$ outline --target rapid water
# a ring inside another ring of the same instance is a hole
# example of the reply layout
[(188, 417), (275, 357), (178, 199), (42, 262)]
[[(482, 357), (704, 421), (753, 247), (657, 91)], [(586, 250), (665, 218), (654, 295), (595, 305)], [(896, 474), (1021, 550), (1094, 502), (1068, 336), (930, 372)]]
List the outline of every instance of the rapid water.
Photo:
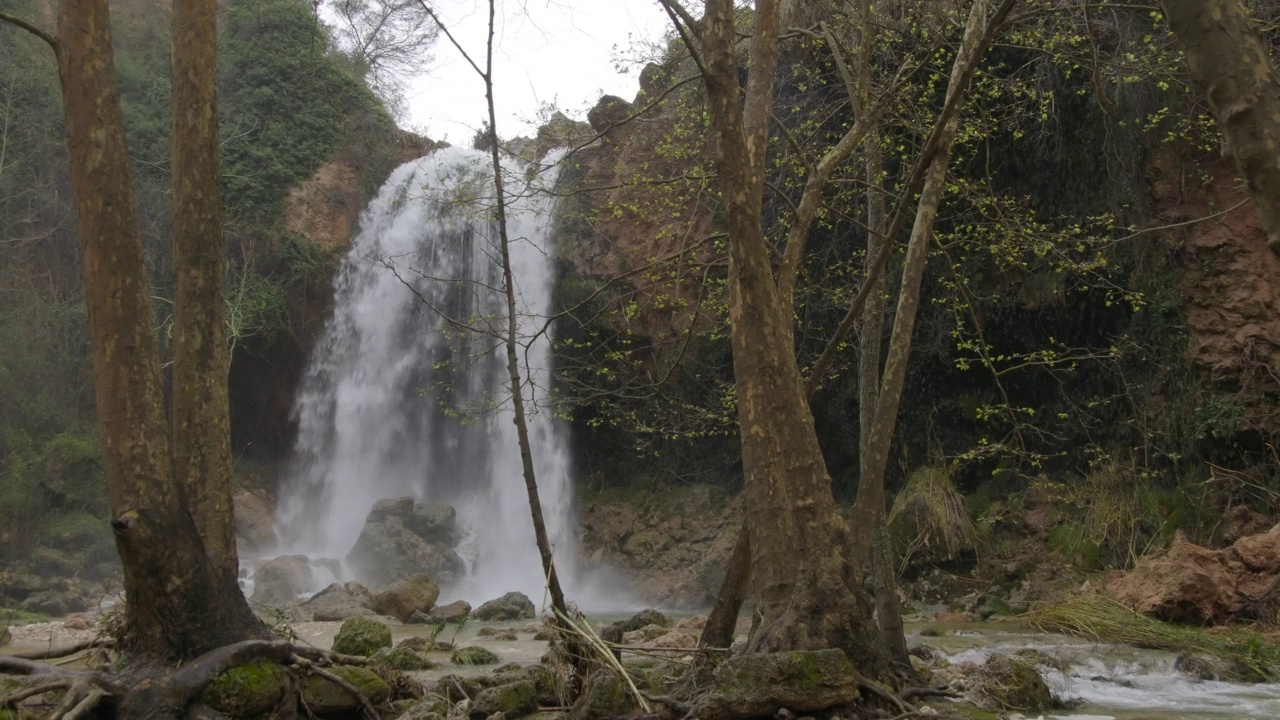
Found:
[(953, 625), (954, 631), (941, 637), (922, 637), (909, 629), (907, 643), (927, 645), (942, 651), (951, 663), (983, 663), (991, 653), (1014, 655), (1021, 650), (1033, 650), (1054, 660), (1055, 667), (1040, 669), (1055, 696), (1081, 701), (1078, 709), (1046, 712), (1041, 717), (1069, 720), (1269, 720), (1280, 717), (1280, 683), (1251, 684), (1194, 680), (1174, 668), (1175, 655), (1167, 652), (1091, 642), (1071, 637), (1033, 632), (1016, 625), (974, 624)]
[[(545, 584), (535, 544), (513, 417), (503, 337), (506, 323), (490, 157), (475, 150), (448, 148), (398, 167), (363, 214), (359, 231), (336, 279), (334, 312), (313, 354), (294, 407), (299, 433), (278, 511), (282, 551), (342, 559), (355, 543), (371, 506), (381, 498), (407, 497), (455, 505), (466, 538), (459, 550), (469, 568), (465, 582), (447, 593), (476, 603), (516, 589), (538, 602)], [(550, 340), (542, 331), (550, 306), (555, 272), (549, 238), (555, 199), (544, 190), (556, 183), (555, 155), (540, 175), (512, 166), (505, 175), (511, 264), (518, 295), (520, 358), (533, 455), (543, 510), (561, 576), (571, 588), (574, 580), (571, 473), (565, 430), (546, 404), (550, 375)]]

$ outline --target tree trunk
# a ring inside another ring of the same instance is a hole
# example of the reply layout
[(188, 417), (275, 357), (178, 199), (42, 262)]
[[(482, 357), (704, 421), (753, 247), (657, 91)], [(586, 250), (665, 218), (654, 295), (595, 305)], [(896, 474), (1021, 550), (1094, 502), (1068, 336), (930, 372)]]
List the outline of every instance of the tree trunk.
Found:
[(700, 637), (700, 646), (715, 648), (728, 648), (732, 646), (739, 614), (750, 587), (750, 535), (748, 527), (744, 524), (739, 533), (727, 565), (726, 572), (707, 622)]
[(870, 604), (848, 560), (848, 531), (837, 512), (790, 341), (791, 334), (782, 315), (761, 225), (763, 163), (777, 52), (779, 9), (776, 0), (758, 0), (755, 9), (750, 73), (745, 104), (740, 103), (735, 54), (734, 6), (731, 0), (707, 0), (703, 41), (712, 130), (716, 143), (716, 163), (729, 235), (731, 296), (730, 322), (753, 574), (760, 622), (753, 630), (747, 649), (761, 651), (840, 647), (864, 672), (879, 673), (887, 665), (870, 623)]
[[(959, 113), (955, 113), (945, 124), (936, 153), (927, 169), (904, 265), (897, 309), (875, 413), (863, 453), (862, 471), (858, 494), (855, 500), (855, 523), (869, 523), (874, 530), (877, 515), (883, 512), (883, 482), (906, 374), (915, 319), (919, 308), (922, 281), (928, 257), (928, 248), (944, 191), (948, 168), (959, 124)], [(960, 50), (957, 54), (947, 92), (948, 102), (957, 95), (962, 99), (967, 90), (968, 79), (963, 69), (982, 46), (988, 0), (975, 0), (970, 12)]]
[(215, 0), (174, 0), (172, 12), (172, 234), (175, 292), (172, 422), (174, 478), (203, 541), (217, 587), (250, 626), (258, 625), (237, 585), (238, 564), (232, 510), (232, 477), (227, 379), (228, 360), (224, 289), (225, 276), (216, 84)]
[(108, 494), (118, 551), (123, 561), (128, 630), (123, 649), (136, 657), (158, 661), (184, 660), (244, 637), (226, 590), (211, 583), (213, 575), (201, 538), (173, 479), (154, 324), (139, 232), (111, 45), (107, 0), (62, 0), (58, 17), (58, 58), (91, 337), (95, 388)]
[(1223, 153), (1232, 160), (1247, 186), (1268, 235), (1268, 243), (1273, 251), (1280, 255), (1280, 82), (1243, 0), (1160, 0), (1172, 30), (1183, 49), (1194, 82), (1205, 95), (1224, 137)]
[(895, 564), (892, 560), (884, 515), (883, 511), (876, 520), (877, 530), (872, 544), (871, 563), (873, 583), (875, 590), (875, 601), (881, 641), (889, 653), (891, 659), (901, 672), (914, 676), (906, 644), (904, 624), (901, 615)]

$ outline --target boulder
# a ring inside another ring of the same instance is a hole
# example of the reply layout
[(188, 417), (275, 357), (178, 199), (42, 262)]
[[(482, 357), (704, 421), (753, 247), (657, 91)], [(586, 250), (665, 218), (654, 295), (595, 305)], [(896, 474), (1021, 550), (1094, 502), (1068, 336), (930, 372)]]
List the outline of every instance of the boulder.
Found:
[(1054, 707), (1054, 699), (1049, 688), (1034, 665), (1022, 659), (993, 654), (979, 670), (969, 677), (977, 694), (989, 708), (1005, 712), (1010, 711), (1039, 712)]
[(455, 651), (451, 657), (451, 662), (456, 665), (487, 665), (496, 664), (501, 661), (496, 654), (486, 648), (479, 646), (470, 646)]
[(584, 683), (583, 690), (573, 705), (570, 717), (576, 720), (596, 720), (630, 715), (636, 708), (634, 700), (620, 677), (612, 671), (600, 670), (591, 674)]
[(233, 668), (215, 677), (202, 693), (200, 701), (211, 709), (232, 717), (254, 717), (268, 713), (278, 705), (286, 690), (286, 682), (283, 667), (274, 662), (263, 661)]
[(675, 624), (675, 628), (689, 632), (701, 633), (710, 618), (706, 615), (700, 614), (684, 618)]
[(743, 655), (729, 658), (719, 665), (713, 673), (711, 687), (695, 706), (693, 716), (710, 720), (745, 720), (758, 717), (772, 717), (784, 708), (795, 714), (816, 712), (852, 704), (859, 699), (858, 675), (846, 655), (841, 650), (825, 650)]
[(471, 706), (471, 717), (486, 718), (499, 713), (506, 717), (518, 717), (532, 712), (538, 708), (538, 695), (535, 683), (529, 680), (523, 680), (513, 683), (500, 685), (482, 690), (473, 700)]
[(341, 621), (356, 617), (372, 616), (377, 613), (371, 608), (372, 598), (369, 590), (359, 583), (350, 582), (341, 584), (333, 583), (314, 595), (300, 607), (316, 621)]
[(673, 630), (644, 643), (644, 648), (654, 650), (689, 650), (697, 647), (698, 641), (696, 637), (683, 631)]
[(435, 668), (435, 663), (428, 660), (419, 653), (403, 645), (398, 645), (393, 648), (382, 648), (373, 655), (371, 662), (375, 665), (399, 671), (420, 671)]
[(445, 605), (436, 607), (427, 612), (415, 612), (408, 622), (414, 624), (434, 625), (455, 624), (465, 621), (471, 613), (471, 605), (465, 601), (460, 600)]
[(387, 625), (369, 618), (356, 617), (344, 621), (334, 640), (332, 648), (334, 653), (366, 657), (371, 656), (380, 649), (392, 647), (391, 632)]
[(622, 635), (622, 643), (630, 645), (644, 643), (657, 639), (669, 633), (670, 629), (657, 625), (649, 625), (638, 630), (627, 632)]
[(1169, 622), (1199, 625), (1215, 624), (1232, 620), (1254, 620), (1265, 616), (1280, 604), (1280, 525), (1265, 533), (1243, 537), (1227, 548), (1212, 550), (1195, 545), (1179, 535), (1167, 551), (1142, 558), (1131, 572), (1114, 574), (1107, 579), (1106, 588), (1116, 599), (1138, 612)]
[(395, 618), (406, 623), (416, 613), (430, 611), (439, 595), (439, 587), (425, 574), (415, 574), (394, 583), (386, 589), (372, 595), (370, 606), (376, 613)]
[(60, 617), (71, 613), (80, 612), (90, 609), (91, 602), (81, 593), (71, 588), (63, 590), (46, 590), (33, 593), (23, 600), (19, 607), (25, 611), (56, 617)]
[(620, 628), (624, 633), (636, 631), (646, 627), (655, 625), (664, 628), (670, 628), (673, 624), (665, 615), (654, 609), (646, 609), (634, 615), (629, 619), (613, 624)]
[(460, 578), (466, 566), (453, 548), (459, 536), (453, 509), (445, 505), (415, 504), (410, 497), (380, 501), (374, 505), (356, 542), (346, 559), (346, 563), (355, 568), (368, 583), (375, 587), (384, 587), (412, 575), (424, 573), (446, 584)]
[(604, 95), (588, 113), (587, 117), (592, 130), (598, 133), (603, 132), (624, 121), (632, 113), (632, 104), (622, 98), (612, 95)]
[(278, 535), (274, 524), (272, 508), (264, 495), (248, 491), (240, 491), (233, 496), (233, 509), (235, 533), (239, 547), (242, 551), (253, 556), (270, 550), (278, 544)]
[(301, 554), (276, 557), (259, 566), (254, 575), (254, 588), (252, 599), (256, 602), (271, 606), (281, 606), (294, 604), (298, 595), (311, 587), (313, 582), (309, 559)]
[[(302, 702), (310, 713), (320, 716), (347, 712), (360, 709), (360, 701), (344, 688), (323, 677), (313, 676), (305, 683), (302, 692)], [(378, 704), (386, 700), (390, 695), (390, 688), (387, 683), (367, 668), (347, 665), (335, 665), (328, 670), (356, 688), (372, 702)]]
[(484, 603), (472, 613), (473, 617), (482, 621), (504, 621), (526, 619), (531, 619), (535, 617), (535, 608), (531, 600), (521, 592), (510, 592), (501, 597)]

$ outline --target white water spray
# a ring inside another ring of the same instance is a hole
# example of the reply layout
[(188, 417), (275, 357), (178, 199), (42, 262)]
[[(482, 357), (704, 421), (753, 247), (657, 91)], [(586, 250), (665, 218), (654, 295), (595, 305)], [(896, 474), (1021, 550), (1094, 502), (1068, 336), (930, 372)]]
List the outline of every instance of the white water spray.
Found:
[[(451, 147), (399, 167), (361, 217), (360, 229), (336, 279), (334, 314), (314, 352), (294, 406), (299, 434), (278, 512), (283, 549), (316, 557), (344, 557), (355, 542), (374, 501), (402, 496), (454, 505), (467, 538), (459, 550), (470, 567), (462, 586), (449, 593), (476, 602), (516, 589), (539, 601), (545, 581), (536, 549), (512, 413), (503, 336), (507, 327), (489, 155)], [(570, 463), (564, 429), (545, 404), (550, 380), (550, 339), (541, 331), (550, 307), (554, 276), (550, 237), (554, 198), (544, 190), (555, 183), (557, 170), (553, 167), (537, 176), (515, 167), (506, 179), (510, 257), (518, 295), (519, 335), (530, 435), (542, 505), (562, 581), (572, 590), (575, 584)]]

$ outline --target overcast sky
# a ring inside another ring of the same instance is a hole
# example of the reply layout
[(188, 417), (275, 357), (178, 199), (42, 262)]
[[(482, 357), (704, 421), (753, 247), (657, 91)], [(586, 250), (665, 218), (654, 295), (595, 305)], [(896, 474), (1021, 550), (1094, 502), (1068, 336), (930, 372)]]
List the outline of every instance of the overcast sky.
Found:
[[(554, 102), (569, 116), (582, 120), (601, 94), (616, 94), (630, 101), (637, 91), (640, 68), (625, 61), (637, 55), (629, 50), (638, 42), (660, 40), (669, 23), (657, 0), (498, 0), (494, 77), (499, 135), (507, 138), (529, 134), (536, 127), (538, 107)], [(442, 35), (429, 72), (411, 80), (404, 123), (432, 138), (458, 144), (468, 143), (487, 114), (482, 81)], [(467, 52), (483, 67), (488, 0), (436, 0), (433, 4)], [(624, 65), (622, 74), (617, 67), (620, 58)]]

